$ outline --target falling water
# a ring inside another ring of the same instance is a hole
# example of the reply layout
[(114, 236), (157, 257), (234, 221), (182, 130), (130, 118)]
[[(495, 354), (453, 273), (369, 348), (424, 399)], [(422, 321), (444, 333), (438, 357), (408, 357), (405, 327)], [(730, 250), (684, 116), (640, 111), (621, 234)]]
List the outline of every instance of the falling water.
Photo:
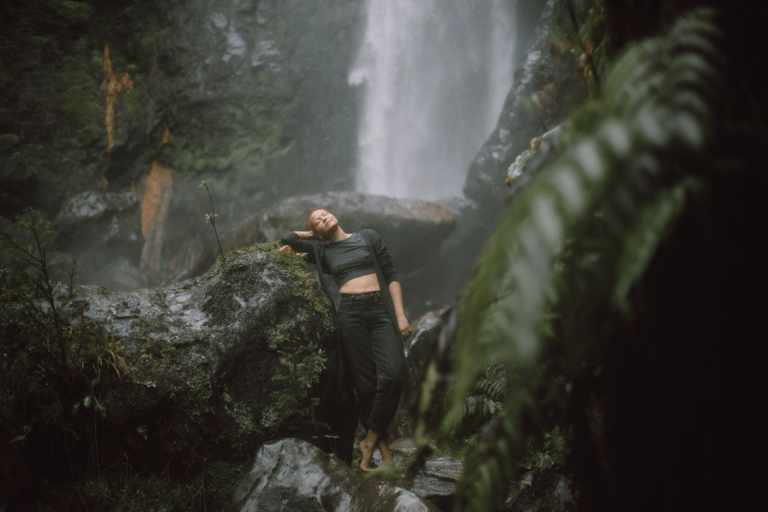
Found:
[(513, 44), (513, 0), (369, 0), (364, 40), (349, 77), (350, 84), (364, 86), (365, 98), (358, 137), (359, 153), (356, 187), (360, 191), (397, 197), (432, 199), (460, 195), (469, 164), (494, 127), (512, 82)]

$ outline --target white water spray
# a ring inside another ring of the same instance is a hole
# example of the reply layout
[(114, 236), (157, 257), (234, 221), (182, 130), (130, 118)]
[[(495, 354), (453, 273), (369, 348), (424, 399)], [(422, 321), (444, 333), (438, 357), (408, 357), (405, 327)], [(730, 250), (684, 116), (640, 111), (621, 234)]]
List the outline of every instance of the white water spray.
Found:
[(365, 86), (363, 114), (358, 135), (359, 151), (356, 187), (359, 191), (396, 197), (432, 200), (461, 194), (468, 166), (494, 127), (512, 82), (513, 44), (513, 0), (368, 0), (365, 36), (349, 78), (350, 84)]

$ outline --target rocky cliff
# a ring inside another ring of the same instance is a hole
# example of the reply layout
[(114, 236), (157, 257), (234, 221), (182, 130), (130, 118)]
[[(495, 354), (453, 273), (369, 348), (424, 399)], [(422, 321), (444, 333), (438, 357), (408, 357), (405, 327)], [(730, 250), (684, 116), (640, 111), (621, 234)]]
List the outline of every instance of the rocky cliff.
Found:
[(514, 85), (507, 98), (496, 128), (470, 165), (463, 191), (467, 197), (477, 202), (490, 216), (494, 216), (511, 197), (513, 191), (505, 183), (509, 168), (517, 156), (530, 147), (531, 141), (564, 121), (572, 108), (588, 98), (588, 84), (579, 73), (569, 50), (576, 44), (575, 30), (564, 3), (553, 0), (548, 0), (523, 53), (522, 66), (516, 70)]

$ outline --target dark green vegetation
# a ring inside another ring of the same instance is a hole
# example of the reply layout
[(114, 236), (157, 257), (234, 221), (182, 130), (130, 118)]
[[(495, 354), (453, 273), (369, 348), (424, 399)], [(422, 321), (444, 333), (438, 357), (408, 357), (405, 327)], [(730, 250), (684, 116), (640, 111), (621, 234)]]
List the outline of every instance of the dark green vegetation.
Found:
[[(571, 47), (576, 71), (597, 99), (573, 111), (564, 158), (538, 175), (512, 205), (487, 248), (463, 302), (457, 352), (456, 391), (441, 431), (472, 449), (459, 507), (464, 510), (490, 510), (519, 466), (563, 464), (575, 472), (581, 509), (593, 511), (630, 510), (763, 509), (750, 505), (762, 483), (754, 464), (763, 458), (762, 425), (753, 417), (766, 387), (761, 354), (766, 280), (766, 86), (759, 60), (764, 12), (736, 0), (717, 15), (706, 11), (684, 14), (697, 0), (633, 2), (604, 0), (594, 8)], [(280, 436), (314, 420), (296, 371), (313, 344), (300, 344), (282, 354), (285, 363), (269, 399), (295, 407), (290, 417), (265, 416), (260, 424), (224, 394), (224, 412), (233, 422), (232, 432), (211, 432), (211, 390), (200, 377), (183, 403), (185, 416), (170, 418), (176, 462), (152, 471), (128, 463), (109, 451), (101, 421), (104, 409), (110, 412), (109, 388), (127, 375), (118, 346), (93, 326), (71, 326), (61, 321), (62, 307), (77, 307), (66, 275), (46, 274), (44, 239), (14, 249), (33, 273), (3, 273), (0, 478), (8, 509), (24, 509), (35, 492), (62, 510), (205, 510), (220, 507), (244, 471), (254, 433), (276, 426)], [(133, 127), (157, 144), (165, 127), (152, 116), (167, 98), (158, 80), (164, 66), (155, 66), (154, 51), (165, 27), (153, 4), (15, 0), (1, 5), (0, 133), (3, 173), (16, 173), (20, 193), (31, 180), (50, 192), (0, 204), (5, 216), (33, 203), (54, 214), (61, 183), (92, 184), (102, 176), (121, 176), (106, 155), (103, 50), (108, 41), (115, 75), (130, 74), (136, 96), (120, 105), (121, 127)], [(275, 125), (294, 101), (283, 97), (274, 110), (208, 105), (199, 121), (187, 123), (179, 107), (167, 107), (171, 155), (190, 169), (259, 169), (265, 155), (292, 147)], [(274, 243), (263, 248), (269, 258), (279, 258), (302, 296), (327, 313), (327, 300), (318, 293), (303, 261), (276, 256)], [(141, 369), (159, 372), (179, 351), (145, 342)], [(200, 455), (200, 438), (228, 444), (241, 459), (211, 461)], [(253, 251), (226, 253), (211, 271), (233, 275), (251, 262)], [(254, 114), (265, 140), (241, 141)], [(229, 143), (207, 146), (209, 131), (232, 130)], [(274, 347), (299, 338), (274, 325)], [(264, 95), (273, 78), (263, 69), (255, 95)], [(593, 60), (584, 66), (578, 49), (586, 50)], [(28, 488), (30, 465), (40, 478)], [(205, 375), (205, 362), (198, 360), (198, 377)], [(230, 116), (238, 122), (222, 126), (221, 118)], [(312, 360), (314, 372), (329, 361)], [(180, 470), (179, 459), (194, 463)], [(128, 131), (115, 134), (126, 142)]]
[[(71, 270), (49, 271), (54, 249), (48, 242), (53, 233), (40, 233), (31, 211), (17, 223), (28, 231), (24, 243), (2, 237), (3, 260), (14, 264), (3, 270), (0, 309), (0, 336), (3, 340), (0, 379), (0, 439), (3, 506), (11, 510), (33, 509), (36, 499), (58, 510), (220, 510), (243, 475), (256, 448), (265, 440), (290, 435), (309, 439), (328, 434), (328, 427), (316, 416), (318, 384), (328, 365), (321, 343), (332, 331), (328, 303), (302, 259), (277, 254), (278, 243), (260, 244), (225, 254), (203, 279), (240, 286), (245, 271), (259, 258), (269, 258), (290, 282), (289, 291), (321, 316), (318, 332), (305, 332), (306, 320), (289, 329), (278, 324), (266, 342), (274, 362), (262, 391), (265, 407), (256, 414), (237, 397), (243, 391), (223, 383), (224, 374), (214, 378), (208, 360), (192, 340), (171, 347), (155, 335), (169, 330), (160, 321), (138, 315), (132, 339), (116, 340), (88, 321), (71, 322), (88, 301), (78, 299), (76, 264)], [(141, 351), (130, 356), (123, 347), (137, 344)], [(132, 421), (119, 420), (124, 414), (136, 416)], [(156, 299), (158, 308), (168, 308), (161, 299)], [(158, 404), (161, 409), (159, 417), (152, 414)], [(299, 317), (310, 315), (299, 307)]]
[(1, 175), (12, 180), (15, 194), (6, 192), (0, 213), (11, 218), (24, 207), (32, 205), (53, 217), (70, 191), (97, 187), (108, 165), (105, 96), (104, 48), (109, 43), (113, 72), (121, 78), (127, 72), (134, 85), (129, 97), (124, 88), (115, 105), (115, 135), (118, 141), (126, 137), (130, 131), (145, 132), (152, 127), (151, 114), (160, 95), (156, 70), (156, 42), (161, 33), (162, 21), (156, 2), (146, 1), (131, 2), (52, 0), (9, 0), (0, 7), (0, 135)]
[(51, 271), (49, 264), (55, 248), (50, 245), (51, 232), (41, 233), (36, 224), (36, 216), (29, 210), (17, 218), (17, 226), (27, 229), (32, 244), (24, 246), (4, 235), (0, 239), (3, 256), (14, 264), (2, 270), (2, 293), (0, 297), (0, 337), (3, 343), (0, 364), (0, 418), (3, 483), (0, 490), (4, 495), (15, 495), (26, 482), (28, 461), (45, 461), (42, 474), (98, 472), (104, 453), (98, 442), (104, 437), (98, 425), (106, 412), (102, 402), (109, 382), (119, 378), (129, 370), (117, 344), (96, 326), (89, 323), (71, 326), (65, 317), (65, 310), (71, 307), (76, 294), (77, 263), (73, 263), (72, 269)]
[[(2, 183), (0, 213), (9, 218), (31, 205), (52, 219), (69, 197), (82, 191), (107, 186), (110, 193), (131, 190), (147, 175), (154, 160), (171, 168), (177, 177), (189, 177), (195, 183), (203, 176), (216, 179), (216, 196), (254, 208), (275, 199), (263, 193), (268, 184), (283, 187), (281, 178), (292, 165), (268, 167), (270, 160), (303, 159), (315, 149), (316, 140), (304, 140), (320, 129), (304, 127), (308, 105), (301, 102), (318, 92), (311, 87), (341, 75), (351, 57), (350, 45), (345, 43), (357, 12), (353, 1), (337, 0), (321, 7), (272, 5), (257, 19), (254, 1), (242, 21), (233, 20), (233, 27), (252, 45), (264, 39), (276, 55), (270, 63), (252, 64), (251, 54), (224, 61), (225, 33), (208, 30), (211, 7), (204, 2), (83, 0), (8, 0), (0, 5), (0, 179)], [(324, 176), (314, 176), (309, 184), (315, 191)], [(354, 129), (354, 124), (334, 117), (334, 123)], [(312, 75), (303, 79), (292, 66)], [(319, 35), (306, 29), (310, 19)], [(328, 59), (327, 66), (318, 62), (319, 57)]]
[[(566, 152), (556, 163), (541, 171), (512, 203), (483, 253), (463, 299), (458, 330), (451, 407), (438, 430), (450, 438), (486, 377), (489, 365), (520, 367), (521, 361), (535, 361), (539, 370), (528, 386), (511, 379), (500, 405), (504, 411), (486, 427), (484, 440), (468, 459), (457, 510), (493, 510), (520, 462), (536, 462), (526, 450), (532, 443), (556, 454), (563, 438), (570, 439), (569, 467), (574, 470), (580, 509), (594, 511), (714, 509), (754, 505), (760, 486), (751, 450), (759, 451), (761, 432), (753, 420), (751, 390), (766, 388), (757, 352), (764, 336), (758, 323), (765, 305), (766, 142), (764, 80), (755, 75), (746, 56), (759, 44), (754, 12), (736, 2), (731, 11), (687, 10), (692, 2), (634, 7), (629, 3), (604, 1), (609, 72), (600, 79), (601, 95), (572, 112)], [(627, 22), (644, 35), (663, 29), (661, 35), (631, 44), (619, 58), (617, 32)], [(650, 26), (639, 23), (640, 11)], [(485, 398), (486, 409), (497, 409)]]

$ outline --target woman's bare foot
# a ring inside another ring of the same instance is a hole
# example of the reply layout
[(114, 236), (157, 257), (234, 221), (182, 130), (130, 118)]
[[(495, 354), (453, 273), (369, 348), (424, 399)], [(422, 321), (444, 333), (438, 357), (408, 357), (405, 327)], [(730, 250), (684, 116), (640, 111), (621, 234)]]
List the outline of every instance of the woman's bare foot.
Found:
[(374, 468), (370, 465), (375, 449), (379, 443), (378, 439), (379, 435), (371, 430), (369, 430), (366, 438), (362, 441), (358, 445), (362, 455), (362, 460), (360, 465), (360, 469), (366, 472), (373, 471)]
[(384, 461), (377, 467), (371, 471), (367, 472), (363, 477), (365, 479), (373, 478), (390, 479), (402, 477), (402, 471), (397, 466), (394, 460), (390, 459), (391, 460)]
[(393, 460), (392, 456), (387, 443), (383, 440), (378, 440), (378, 448), (380, 452), (382, 459), (382, 464), (387, 462)]

